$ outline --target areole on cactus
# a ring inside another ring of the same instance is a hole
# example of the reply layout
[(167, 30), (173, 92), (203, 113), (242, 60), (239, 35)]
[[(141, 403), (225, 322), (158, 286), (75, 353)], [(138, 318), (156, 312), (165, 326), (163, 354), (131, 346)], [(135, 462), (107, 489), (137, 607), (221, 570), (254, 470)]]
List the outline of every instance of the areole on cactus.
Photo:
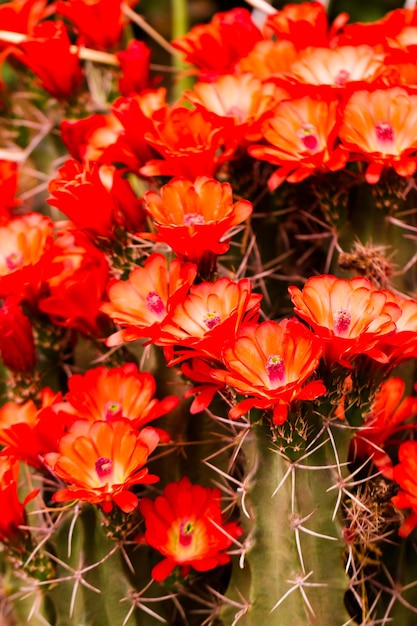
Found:
[[(408, 3), (373, 22), (351, 22), (344, 12), (331, 22), (323, 2), (306, 1), (277, 8), (261, 0), (250, 2), (264, 17), (256, 20), (252, 7), (220, 11), (187, 30), (177, 22), (187, 7), (178, 0), (173, 5), (175, 39), (169, 44), (136, 10), (134, 0), (12, 0), (0, 3), (0, 135), (5, 138), (0, 151), (0, 498), (1, 586), (4, 623), (61, 626), (236, 626), (281, 626), (414, 625), (417, 621), (417, 469), (415, 360), (417, 356), (416, 208), (417, 130), (417, 10)], [(164, 68), (136, 28), (141, 27), (175, 59)]]

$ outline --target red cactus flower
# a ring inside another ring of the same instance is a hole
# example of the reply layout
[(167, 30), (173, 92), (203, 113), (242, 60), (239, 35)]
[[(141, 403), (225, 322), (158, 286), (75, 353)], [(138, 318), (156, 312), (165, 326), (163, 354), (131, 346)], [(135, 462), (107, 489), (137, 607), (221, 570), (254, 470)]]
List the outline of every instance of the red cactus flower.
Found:
[(309, 48), (301, 52), (290, 68), (291, 77), (301, 82), (316, 85), (331, 85), (339, 88), (344, 87), (352, 83), (370, 83), (376, 80), (383, 72), (385, 68), (384, 61), (385, 55), (377, 52), (369, 46), (364, 45), (360, 46), (341, 46), (335, 49), (323, 48)]
[(122, 125), (112, 113), (107, 114), (94, 114), (88, 117), (80, 119), (67, 119), (62, 121), (60, 129), (61, 131), (61, 138), (71, 156), (79, 161), (97, 161), (108, 163), (109, 161), (105, 156), (108, 148), (112, 146), (118, 139), (123, 129)]
[(17, 164), (12, 162), (0, 160), (0, 226), (5, 225), (9, 222), (12, 217), (12, 209), (20, 202), (16, 199), (17, 183), (18, 179), (17, 170)]
[[(126, 20), (123, 15), (121, 6), (123, 0), (61, 0), (57, 2), (57, 12), (74, 24), (79, 34), (79, 42), (83, 45), (104, 50), (112, 47), (119, 41)], [(132, 3), (127, 0), (127, 5)]]
[(383, 168), (392, 167), (399, 176), (409, 177), (413, 175), (417, 169), (417, 158), (415, 154), (417, 150), (417, 95), (409, 95), (405, 89), (398, 87), (393, 87), (388, 89), (380, 89), (373, 91), (358, 91), (353, 94), (346, 103), (339, 135), (343, 146), (361, 159), (369, 162), (365, 176), (368, 183), (375, 183), (379, 181)]
[(66, 400), (71, 406), (79, 418), (95, 421), (101, 420), (112, 421), (121, 417), (128, 419), (134, 428), (140, 428), (151, 421), (167, 413), (177, 406), (178, 398), (174, 396), (169, 396), (160, 401), (154, 398), (156, 387), (155, 378), (148, 372), (139, 372), (137, 366), (132, 363), (127, 363), (122, 366), (109, 369), (102, 367), (94, 368), (87, 371), (84, 375), (76, 374), (70, 377), (68, 381), (69, 391), (66, 395)]
[(99, 166), (94, 162), (83, 165), (74, 160), (69, 160), (57, 171), (57, 177), (50, 181), (48, 189), (52, 197), (48, 199), (48, 203), (55, 206), (74, 222), (78, 228), (90, 230), (96, 235), (107, 237), (111, 236), (114, 225), (113, 217), (115, 210), (110, 194), (104, 185)]
[(116, 323), (125, 327), (108, 338), (106, 342), (108, 346), (119, 345), (124, 342), (135, 341), (140, 338), (147, 337), (155, 340), (159, 335), (161, 326), (172, 307), (184, 298), (196, 275), (196, 266), (190, 263), (183, 264), (175, 258), (169, 266), (167, 260), (162, 254), (154, 253), (146, 261), (144, 267), (139, 267), (133, 270), (126, 281), (120, 281), (116, 280), (110, 284), (108, 291), (109, 302), (102, 304), (101, 309), (106, 314)]
[(107, 165), (100, 165), (94, 162), (89, 162), (81, 164), (71, 158), (57, 171), (57, 177), (49, 182), (48, 189), (52, 197), (48, 199), (48, 203), (60, 209), (66, 216), (70, 218), (77, 228), (84, 230), (96, 237), (114, 238), (114, 230), (117, 225), (130, 228), (134, 231), (139, 230), (143, 220), (143, 214), (142, 205), (135, 195), (127, 179), (123, 178), (121, 172), (113, 166)]
[(384, 32), (389, 50), (401, 48), (404, 50), (416, 47), (417, 43), (417, 13), (415, 8), (399, 9), (388, 14), (386, 17), (391, 19), (392, 31), (394, 31), (394, 24), (397, 28), (398, 32), (392, 32), (392, 38)]
[(104, 297), (109, 278), (109, 269), (106, 256), (81, 234), (76, 231), (72, 234), (64, 230), (51, 251), (49, 269), (46, 279), (47, 288), (39, 301), (39, 308), (50, 316), (54, 324), (75, 329), (87, 335), (102, 336), (103, 331), (101, 325), (105, 319), (99, 308)]
[(258, 325), (254, 324), (242, 327), (233, 346), (226, 348), (223, 353), (223, 360), (226, 370), (214, 370), (211, 377), (232, 387), (239, 393), (248, 397), (229, 410), (230, 419), (238, 419), (252, 408), (273, 409), (273, 421), (277, 424), (283, 423), (287, 417), (291, 403), (296, 400), (312, 400), (324, 394), (326, 390), (321, 381), (315, 381), (304, 384), (317, 368), (323, 350), (322, 341), (295, 319), (286, 319), (279, 323), (271, 321), (264, 322)]
[(7, 454), (25, 462), (41, 471), (45, 470), (43, 459), (45, 454), (58, 449), (58, 442), (76, 418), (65, 413), (60, 409), (65, 408), (60, 395), (55, 395), (46, 387), (42, 392), (42, 405), (39, 410), (31, 399), (21, 405), (14, 402), (7, 402), (0, 410), (0, 444), (5, 447)]
[(349, 16), (345, 13), (339, 15), (336, 19), (333, 25), (329, 28), (325, 6), (320, 2), (303, 2), (299, 4), (288, 4), (281, 10), (269, 15), (264, 26), (265, 34), (274, 36), (281, 40), (289, 40), (293, 42), (299, 50), (310, 46), (315, 47), (328, 47), (332, 42), (333, 38), (338, 30), (345, 24)]
[(298, 54), (293, 43), (285, 40), (280, 40), (276, 41), (270, 40), (260, 40), (254, 47), (247, 56), (242, 58), (237, 65), (237, 71), (244, 73), (249, 73), (262, 80), (267, 80), (278, 75), (289, 72), (292, 64), (297, 59)]
[(48, 0), (11, 0), (0, 5), (0, 19), (1, 29), (6, 31), (32, 34), (35, 27), (40, 21), (51, 14), (54, 10), (54, 6), (48, 5)]
[(149, 160), (157, 158), (158, 154), (149, 144), (146, 140), (146, 136), (155, 132), (155, 122), (165, 118), (168, 107), (166, 100), (166, 91), (163, 87), (156, 90), (148, 90), (138, 94), (119, 98), (112, 104), (112, 112), (121, 125), (123, 130), (113, 147), (109, 146), (106, 152), (107, 159), (111, 159), (115, 162), (121, 162), (135, 171)]
[(217, 13), (209, 24), (195, 26), (185, 36), (178, 38), (172, 42), (173, 46), (184, 53), (185, 60), (201, 69), (200, 77), (209, 79), (223, 73), (230, 73), (239, 59), (247, 55), (257, 41), (262, 40), (262, 35), (252, 19), (250, 12), (246, 9), (238, 8), (225, 12)]
[(213, 380), (212, 376), (213, 366), (213, 362), (209, 364), (204, 358), (194, 358), (187, 362), (183, 362), (180, 367), (181, 371), (187, 379), (197, 383), (196, 386), (189, 388), (184, 394), (184, 398), (195, 396), (190, 406), (190, 413), (195, 414), (203, 411), (208, 408), (216, 393), (224, 388), (224, 384)]
[(26, 299), (32, 301), (36, 300), (49, 262), (47, 254), (52, 245), (52, 223), (50, 219), (37, 213), (30, 213), (24, 216), (14, 218), (5, 225), (0, 227), (0, 297), (15, 296), (20, 300)]
[(346, 164), (347, 156), (335, 144), (340, 115), (338, 101), (334, 99), (322, 100), (310, 96), (306, 96), (300, 99), (284, 101), (279, 103), (276, 108), (273, 117), (266, 120), (263, 127), (263, 136), (267, 143), (249, 146), (248, 151), (251, 156), (279, 166), (278, 170), (272, 175), (268, 183), (269, 189), (274, 189), (286, 179), (292, 183), (301, 181), (316, 171), (332, 171), (340, 169)]
[[(23, 459), (32, 465), (38, 467), (42, 466), (38, 453), (38, 446), (34, 444), (35, 437), (32, 434), (37, 421), (38, 414), (38, 410), (35, 404), (31, 399), (21, 404), (14, 402), (6, 402), (0, 409), (0, 444), (6, 447), (8, 454), (16, 458)], [(24, 440), (20, 437), (24, 432)], [(29, 450), (25, 449), (28, 443)], [(29, 451), (29, 455), (25, 454)]]
[(150, 87), (150, 62), (151, 50), (144, 42), (136, 40), (129, 41), (128, 48), (116, 54), (121, 68), (122, 74), (118, 82), (119, 91), (122, 95), (127, 97), (133, 94), (142, 92)]
[(370, 22), (356, 23), (346, 24), (338, 39), (339, 45), (363, 45), (363, 44), (382, 47), (386, 50), (395, 40), (401, 31), (406, 27), (407, 23), (414, 12), (409, 10), (397, 9), (389, 12), (380, 19)]
[[(233, 126), (233, 120), (220, 120), (205, 110), (193, 110), (183, 107), (177, 107), (170, 110), (162, 121), (155, 121), (154, 126), (150, 131), (144, 135), (148, 144), (161, 155), (162, 159), (148, 161), (145, 166), (140, 169), (140, 173), (145, 176), (175, 176), (182, 177), (192, 180), (199, 176), (213, 176), (221, 164), (231, 158), (237, 146), (236, 142), (229, 131)], [(230, 123), (228, 128), (226, 121)]]
[(83, 77), (78, 52), (71, 50), (69, 37), (63, 22), (45, 21), (35, 27), (32, 36), (24, 40), (13, 52), (19, 59), (23, 63), (32, 70), (39, 79), (42, 87), (55, 98), (62, 100), (68, 99), (76, 92)]
[(263, 83), (257, 78), (250, 74), (233, 75), (227, 74), (219, 77), (211, 82), (200, 82), (194, 85), (192, 90), (184, 92), (183, 97), (196, 106), (197, 110), (211, 112), (220, 118), (225, 122), (229, 119), (233, 121), (233, 125), (230, 129), (233, 138), (240, 145), (245, 145), (245, 139), (257, 140), (261, 138), (261, 127), (264, 120), (273, 115), (273, 110), (278, 102), (287, 95), (285, 91), (276, 87), (273, 83)]
[(22, 503), (19, 498), (17, 482), (19, 473), (19, 464), (15, 459), (2, 455), (0, 458), (0, 505), (1, 509), (0, 524), (0, 541), (10, 548), (14, 545), (24, 541), (28, 531), (19, 528), (27, 523), (25, 511), (25, 507), (28, 502), (36, 496), (39, 490), (34, 490), (27, 495)]
[(198, 485), (192, 485), (186, 476), (178, 482), (170, 483), (155, 501), (145, 498), (140, 501), (139, 508), (144, 517), (146, 526), (145, 541), (162, 554), (165, 558), (152, 569), (152, 577), (157, 581), (162, 581), (170, 575), (176, 566), (180, 566), (182, 575), (186, 577), (191, 566), (198, 571), (207, 571), (230, 561), (230, 556), (225, 552), (242, 533), (242, 529), (234, 522), (225, 523), (220, 506), (221, 502), (221, 494), (219, 488), (212, 489)]
[(59, 442), (59, 452), (46, 454), (45, 461), (56, 475), (67, 483), (67, 488), (57, 491), (53, 496), (54, 502), (64, 502), (79, 500), (101, 505), (105, 512), (111, 511), (114, 503), (128, 514), (137, 508), (138, 497), (128, 489), (134, 485), (155, 483), (159, 480), (157, 476), (149, 474), (144, 466), (148, 458), (159, 442), (159, 436), (153, 428), (145, 428), (139, 432), (133, 429), (128, 420), (119, 419), (111, 421), (97, 421), (92, 423), (86, 420), (80, 420), (73, 423), (68, 432)]
[(212, 282), (204, 282), (192, 287), (188, 296), (173, 309), (167, 320), (162, 327), (158, 345), (178, 346), (186, 349), (180, 352), (172, 362), (197, 356), (220, 361), (222, 349), (228, 344), (234, 341), (240, 326), (244, 323), (252, 322), (257, 319), (262, 295), (252, 293), (252, 286), (249, 278), (234, 282), (225, 277)]
[(0, 355), (4, 365), (15, 372), (29, 372), (34, 369), (37, 361), (32, 326), (29, 319), (23, 312), (20, 306), (12, 299), (6, 299), (2, 307), (0, 307)]
[(209, 267), (215, 262), (216, 256), (227, 252), (229, 245), (224, 239), (225, 235), (230, 228), (244, 221), (251, 215), (253, 208), (250, 202), (243, 200), (233, 203), (232, 188), (228, 183), (220, 183), (212, 178), (198, 177), (194, 183), (185, 179), (174, 179), (160, 188), (160, 194), (151, 191), (145, 192), (144, 199), (145, 207), (153, 219), (158, 232), (155, 239), (168, 244), (180, 259)]
[(394, 479), (400, 487), (398, 494), (392, 498), (392, 501), (398, 509), (411, 509), (410, 513), (402, 524), (398, 532), (401, 537), (407, 537), (417, 525), (417, 441), (408, 441), (401, 444), (398, 452), (399, 464), (394, 467), (393, 474)]
[(402, 379), (397, 377), (391, 377), (382, 383), (366, 416), (364, 424), (357, 430), (352, 441), (352, 453), (360, 458), (371, 457), (373, 462), (387, 478), (393, 479), (393, 473), (392, 462), (385, 449), (390, 442), (394, 434), (403, 428), (405, 422), (417, 414), (417, 397), (404, 396), (406, 384)]
[(325, 343), (325, 359), (330, 363), (337, 361), (347, 367), (352, 367), (351, 360), (359, 354), (365, 354), (382, 363), (388, 362), (388, 357), (380, 348), (379, 341), (397, 329), (395, 323), (402, 313), (400, 307), (388, 299), (385, 291), (377, 290), (367, 278), (357, 277), (350, 280), (339, 279), (331, 275), (314, 276), (307, 280), (302, 291), (294, 286), (289, 287), (289, 292), (297, 314), (309, 323)]
[(417, 300), (403, 297), (403, 296), (388, 291), (384, 291), (388, 299), (401, 308), (401, 315), (396, 321), (396, 332), (384, 338), (381, 342), (381, 348), (387, 355), (391, 364), (396, 365), (408, 359), (417, 357)]

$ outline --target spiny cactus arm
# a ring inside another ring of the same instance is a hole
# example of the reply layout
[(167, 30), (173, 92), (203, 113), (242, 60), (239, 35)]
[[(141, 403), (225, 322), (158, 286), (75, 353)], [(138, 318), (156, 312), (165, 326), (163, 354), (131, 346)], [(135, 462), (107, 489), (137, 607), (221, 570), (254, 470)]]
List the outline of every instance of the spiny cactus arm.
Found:
[[(69, 626), (75, 624), (88, 624), (92, 626), (110, 626), (114, 624), (134, 626), (138, 623), (148, 626), (156, 623), (154, 618), (140, 611), (129, 613), (133, 600), (130, 601), (131, 591), (128, 569), (118, 542), (107, 538), (99, 522), (98, 509), (89, 505), (83, 507), (71, 531), (71, 518), (60, 527), (56, 535), (57, 563), (56, 579), (59, 584), (50, 586), (47, 592), (47, 597), (51, 622), (57, 626)], [(71, 553), (68, 558), (68, 547), (71, 543)], [(156, 613), (160, 609), (154, 606)]]
[(248, 468), (255, 468), (247, 496), (251, 519), (246, 523), (248, 532), (247, 549), (244, 569), (235, 571), (230, 582), (229, 593), (222, 615), (225, 624), (237, 623), (247, 626), (253, 626), (264, 623), (272, 626), (293, 623), (300, 625), (341, 626), (349, 619), (344, 606), (344, 595), (348, 587), (343, 561), (343, 543), (338, 519), (333, 520), (338, 498), (337, 489), (331, 489), (337, 485), (338, 474), (343, 472), (343, 447), (339, 449), (338, 457), (335, 461), (333, 443), (324, 430), (311, 447), (298, 461), (291, 461), (271, 443), (269, 428), (258, 424), (253, 427), (252, 436), (247, 438), (244, 447)]

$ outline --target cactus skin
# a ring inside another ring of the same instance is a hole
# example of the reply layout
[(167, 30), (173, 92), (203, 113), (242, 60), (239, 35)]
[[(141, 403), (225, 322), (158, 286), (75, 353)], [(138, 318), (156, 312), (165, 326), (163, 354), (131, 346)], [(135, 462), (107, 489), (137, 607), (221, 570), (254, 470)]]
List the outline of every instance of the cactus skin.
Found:
[[(28, 598), (18, 599), (14, 602), (15, 613), (19, 623), (24, 624), (31, 614), (30, 623), (36, 625), (45, 624), (45, 619), (55, 626), (70, 626), (74, 624), (85, 624), (89, 626), (107, 626), (124, 623), (129, 607), (128, 603), (122, 603), (121, 599), (129, 594), (131, 588), (121, 554), (115, 541), (107, 539), (99, 522), (98, 510), (87, 504), (78, 514), (73, 531), (69, 529), (73, 521), (72, 515), (55, 527), (54, 537), (53, 556), (50, 561), (53, 565), (54, 571), (49, 581), (37, 588), (36, 581), (28, 579), (26, 584), (33, 589)], [(22, 582), (12, 577), (10, 583), (11, 589), (18, 590)], [(42, 600), (38, 611), (32, 614), (36, 596)], [(129, 626), (137, 624), (136, 617), (132, 616), (125, 623)], [(152, 621), (148, 622), (146, 614), (140, 623), (151, 626)], [(68, 556), (69, 537), (71, 537), (71, 555)], [(107, 557), (112, 550), (114, 553)]]
[[(349, 582), (343, 565), (343, 545), (339, 515), (332, 521), (338, 494), (334, 486), (344, 462), (343, 451), (347, 452), (346, 435), (340, 436), (340, 429), (334, 428), (332, 434), (339, 439), (337, 462), (326, 429), (314, 442), (312, 448), (290, 459), (272, 443), (269, 428), (262, 424), (255, 424), (244, 445), (244, 451), (250, 472), (249, 486), (246, 496), (246, 506), (250, 513), (250, 519), (246, 521), (247, 538), (244, 570), (236, 573), (236, 579), (232, 578), (229, 589), (235, 602), (243, 595), (247, 602), (247, 610), (237, 623), (249, 626), (264, 623), (273, 626), (291, 622), (299, 625), (342, 626), (348, 619), (343, 600)], [(223, 624), (233, 623), (233, 607), (227, 605), (223, 614)], [(317, 535), (304, 532), (297, 524)]]
[[(76, 580), (61, 582), (56, 587), (52, 586), (47, 594), (52, 604), (57, 626), (69, 626), (74, 623), (109, 626), (113, 623), (123, 623), (127, 613), (126, 606), (119, 601), (129, 594), (129, 586), (120, 551), (116, 550), (112, 556), (83, 576), (87, 583), (100, 591), (100, 594), (79, 583), (72, 612), (71, 605)], [(71, 557), (67, 560), (67, 564), (74, 569), (80, 569), (80, 558), (83, 568), (99, 562), (115, 547), (113, 542), (106, 540), (103, 530), (100, 526), (97, 511), (91, 507), (84, 507), (75, 524)], [(59, 553), (64, 555), (68, 544), (68, 522), (60, 528), (56, 543)], [(65, 578), (69, 573), (67, 569), (61, 566), (57, 572), (57, 577)], [(132, 626), (136, 623), (136, 619), (130, 618), (127, 624)]]

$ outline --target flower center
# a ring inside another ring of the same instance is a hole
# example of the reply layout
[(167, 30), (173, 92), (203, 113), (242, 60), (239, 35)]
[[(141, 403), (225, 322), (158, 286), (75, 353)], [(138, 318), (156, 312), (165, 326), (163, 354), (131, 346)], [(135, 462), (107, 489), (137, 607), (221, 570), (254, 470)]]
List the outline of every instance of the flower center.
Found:
[(106, 457), (100, 457), (96, 460), (95, 465), (95, 469), (99, 478), (104, 478), (102, 477), (107, 476), (112, 473), (113, 464), (112, 460)]
[(229, 108), (226, 112), (226, 116), (233, 117), (235, 118), (238, 124), (243, 124), (245, 118), (244, 115), (243, 111), (239, 106), (235, 105)]
[(346, 331), (349, 327), (351, 320), (351, 314), (345, 309), (339, 309), (334, 316), (334, 329), (337, 334), (340, 334)]
[(122, 406), (119, 402), (113, 401), (108, 401), (104, 406), (104, 419), (107, 421), (111, 421), (118, 418), (123, 417), (123, 411)]
[(375, 126), (376, 136), (379, 142), (386, 143), (392, 143), (394, 139), (394, 131), (392, 126), (389, 122), (383, 121), (379, 121)]
[(163, 302), (160, 296), (157, 292), (149, 292), (146, 298), (146, 304), (149, 310), (153, 313), (159, 315), (164, 312), (165, 307)]
[(317, 131), (314, 125), (310, 124), (304, 124), (299, 130), (297, 134), (306, 149), (313, 151), (317, 150), (318, 144)]
[(13, 271), (15, 270), (22, 265), (23, 259), (23, 257), (21, 253), (17, 252), (13, 252), (5, 258), (6, 264), (8, 270)]
[(179, 533), (179, 541), (181, 546), (189, 546), (192, 541), (194, 530), (194, 525), (191, 521), (187, 520), (182, 522), (180, 526)]
[(284, 359), (279, 355), (270, 355), (267, 360), (266, 366), (266, 370), (271, 383), (273, 384), (282, 381), (284, 374)]
[(195, 213), (189, 213), (185, 215), (184, 216), (184, 224), (188, 226), (203, 224), (205, 223), (205, 221), (202, 215)]
[(216, 326), (221, 320), (220, 315), (215, 311), (211, 311), (206, 314), (203, 319), (204, 323), (207, 327), (210, 330)]
[(341, 69), (336, 76), (334, 81), (336, 86), (343, 87), (349, 79), (350, 77), (350, 73), (349, 71), (345, 69)]

